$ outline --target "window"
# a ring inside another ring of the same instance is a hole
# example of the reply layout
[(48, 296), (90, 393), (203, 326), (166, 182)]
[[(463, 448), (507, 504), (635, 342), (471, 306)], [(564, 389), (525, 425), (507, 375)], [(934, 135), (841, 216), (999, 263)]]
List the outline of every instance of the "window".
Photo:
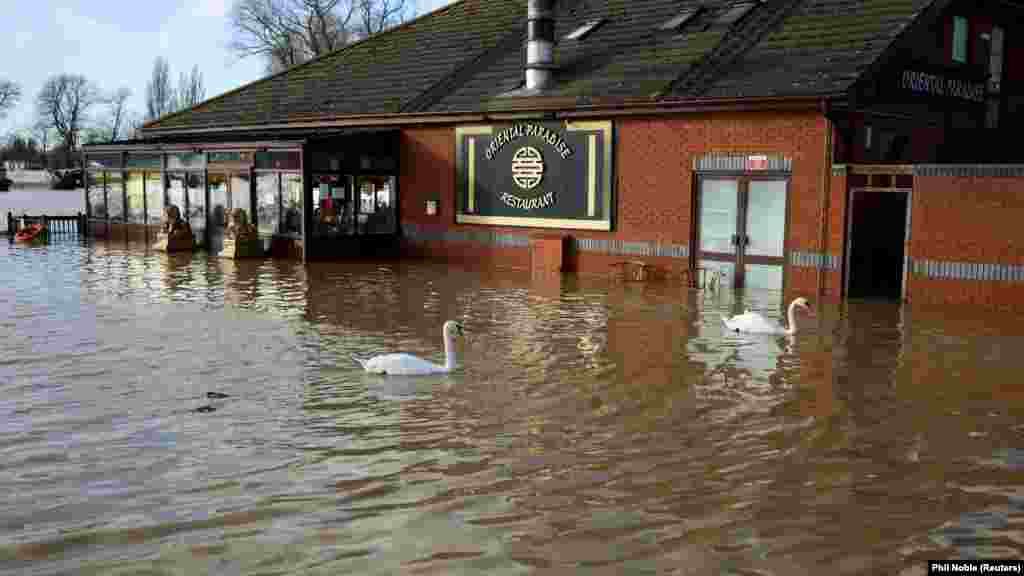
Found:
[(314, 174), (313, 179), (313, 189), (316, 206), (313, 217), (313, 233), (317, 237), (355, 234), (355, 226), (351, 189), (351, 176), (332, 174)]
[(124, 214), (124, 190), (121, 171), (111, 171), (106, 173), (107, 203), (108, 218), (115, 220), (123, 220)]
[(664, 31), (673, 31), (679, 29), (703, 10), (702, 8), (684, 10), (676, 16), (660, 25), (657, 29)]
[(735, 4), (717, 18), (715, 22), (719, 24), (731, 25), (738, 21), (757, 5), (755, 2), (744, 2)]
[(142, 172), (129, 172), (127, 176), (126, 185), (128, 203), (126, 209), (127, 221), (131, 223), (142, 224), (145, 222), (144, 202), (144, 180)]
[(364, 214), (372, 213), (376, 211), (376, 205), (374, 184), (370, 179), (365, 179), (361, 182), (360, 189), (360, 193), (359, 212)]
[(967, 63), (968, 26), (968, 22), (965, 17), (955, 16), (953, 22), (953, 35), (952, 58), (954, 62)]
[(245, 212), (247, 222), (253, 224), (253, 213), (251, 205), (251, 187), (249, 174), (243, 173), (235, 173), (231, 175), (230, 185), (229, 206), (230, 209), (239, 208)]
[(209, 173), (207, 177), (207, 182), (209, 191), (210, 207), (210, 224), (212, 231), (219, 233), (226, 227), (230, 205), (228, 193), (228, 184), (226, 175), (215, 173)]
[(396, 232), (395, 187), (395, 180), (393, 176), (385, 176), (361, 176), (359, 185), (360, 199), (360, 213), (358, 219), (360, 232), (366, 234), (391, 234)]
[(302, 234), (302, 202), (303, 182), (301, 174), (282, 174), (282, 232), (286, 234), (298, 235)]
[(271, 152), (257, 152), (255, 155), (255, 165), (256, 169), (296, 170), (301, 167), (301, 153), (298, 151), (273, 151)]
[(88, 201), (87, 210), (89, 216), (93, 218), (106, 218), (107, 214), (104, 185), (104, 174), (101, 172), (95, 172), (89, 171), (86, 175), (86, 185), (88, 190), (87, 197)]
[(164, 202), (164, 188), (162, 176), (161, 172), (147, 172), (145, 178), (146, 209), (148, 225), (158, 225), (162, 222)]
[(166, 187), (167, 191), (165, 203), (165, 206), (176, 206), (182, 219), (184, 219), (188, 216), (185, 205), (186, 193), (186, 176), (182, 173), (166, 174), (166, 179), (167, 183)]
[(205, 185), (203, 173), (188, 173), (187, 180), (188, 212), (187, 220), (191, 228), (197, 244), (202, 244), (205, 236), (206, 217), (205, 202)]
[(603, 18), (590, 21), (577, 28), (565, 37), (566, 40), (581, 40), (586, 36), (592, 32), (605, 21)]
[(277, 233), (280, 221), (279, 198), (279, 174), (274, 172), (258, 173), (256, 177), (257, 197), (257, 228), (260, 235), (268, 236)]
[(189, 169), (201, 169), (205, 167), (205, 156), (200, 153), (182, 153), (178, 154), (169, 154), (166, 156), (167, 168), (176, 170)]

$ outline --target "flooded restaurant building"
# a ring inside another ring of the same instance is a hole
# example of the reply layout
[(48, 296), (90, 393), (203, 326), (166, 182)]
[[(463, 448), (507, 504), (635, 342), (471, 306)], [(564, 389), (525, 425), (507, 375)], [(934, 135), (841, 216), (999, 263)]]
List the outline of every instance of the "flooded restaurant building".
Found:
[(1024, 309), (1024, 157), (1002, 139), (1024, 125), (1024, 36), (1015, 33), (1024, 5), (1011, 0), (633, 0), (461, 0), (383, 33), (146, 124), (142, 139), (85, 147), (90, 234), (112, 240), (154, 241), (167, 205), (177, 206), (199, 246), (216, 255), (223, 249), (229, 212), (240, 207), (252, 218), (264, 255), (316, 260), (371, 253), (436, 258), (466, 265), (604, 274), (625, 268), (630, 276), (696, 284), (712, 268), (733, 288), (765, 288), (826, 298), (875, 297)]

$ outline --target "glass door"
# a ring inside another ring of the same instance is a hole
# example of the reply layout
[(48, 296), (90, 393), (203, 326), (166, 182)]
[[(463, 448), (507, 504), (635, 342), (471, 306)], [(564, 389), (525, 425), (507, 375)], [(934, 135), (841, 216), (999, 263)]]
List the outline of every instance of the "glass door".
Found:
[(786, 216), (787, 184), (785, 180), (752, 180), (746, 182), (745, 215), (743, 237), (740, 243), (743, 271), (743, 283), (746, 287), (779, 290), (783, 289), (784, 255)]
[(700, 180), (699, 213), (699, 241), (698, 266), (707, 270), (716, 270), (722, 274), (721, 286), (736, 286), (736, 274), (738, 257), (737, 230), (739, 219), (739, 181), (734, 179), (702, 179)]
[(743, 176), (731, 178), (703, 178), (699, 180), (698, 266), (708, 270), (716, 270), (721, 273), (721, 285), (736, 288), (747, 287), (782, 291), (785, 260), (784, 254), (787, 207), (787, 181), (783, 179), (757, 179)]

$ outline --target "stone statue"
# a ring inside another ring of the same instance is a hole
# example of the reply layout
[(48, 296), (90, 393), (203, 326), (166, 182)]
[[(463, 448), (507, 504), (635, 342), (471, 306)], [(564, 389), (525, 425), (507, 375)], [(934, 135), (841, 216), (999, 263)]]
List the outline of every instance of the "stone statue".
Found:
[(155, 249), (169, 252), (180, 251), (190, 251), (195, 246), (191, 228), (187, 221), (182, 219), (177, 206), (171, 205), (164, 208), (164, 215), (158, 239), (154, 247)]
[(248, 222), (247, 215), (244, 209), (238, 208), (233, 208), (229, 214), (229, 220), (226, 232), (227, 236), (234, 238), (236, 241), (254, 239), (257, 235), (256, 228)]
[(234, 259), (252, 257), (258, 257), (263, 255), (262, 243), (259, 239), (257, 229), (248, 221), (246, 212), (240, 208), (235, 208), (230, 211), (228, 224), (223, 241), (223, 247), (220, 257)]

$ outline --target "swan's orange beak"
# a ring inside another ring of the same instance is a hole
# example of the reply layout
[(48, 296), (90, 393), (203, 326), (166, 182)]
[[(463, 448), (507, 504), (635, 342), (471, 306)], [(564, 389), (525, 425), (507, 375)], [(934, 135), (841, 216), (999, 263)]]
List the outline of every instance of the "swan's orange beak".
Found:
[(809, 302), (808, 304), (803, 307), (805, 310), (808, 316), (812, 317), (816, 317), (816, 313), (810, 304)]

